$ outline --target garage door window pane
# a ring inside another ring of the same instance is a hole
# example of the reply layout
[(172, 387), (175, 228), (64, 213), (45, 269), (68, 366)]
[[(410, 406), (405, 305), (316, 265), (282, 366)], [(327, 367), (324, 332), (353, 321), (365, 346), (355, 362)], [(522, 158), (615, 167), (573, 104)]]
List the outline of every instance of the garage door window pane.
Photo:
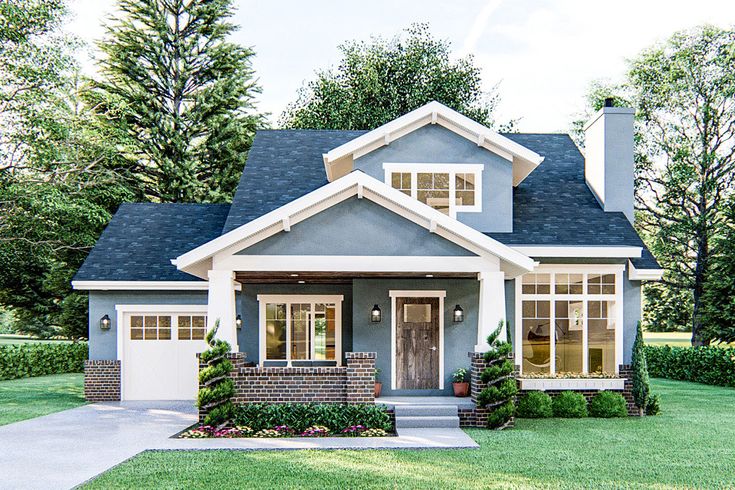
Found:
[(178, 340), (191, 340), (191, 316), (178, 316)]
[(206, 326), (206, 316), (192, 316), (192, 331), (191, 336), (192, 340), (203, 340), (205, 336)]
[(131, 316), (131, 329), (130, 336), (131, 340), (143, 340), (143, 316)]
[(159, 340), (171, 340), (171, 316), (158, 316), (158, 336)]
[(144, 336), (145, 340), (157, 340), (157, 316), (144, 316)]

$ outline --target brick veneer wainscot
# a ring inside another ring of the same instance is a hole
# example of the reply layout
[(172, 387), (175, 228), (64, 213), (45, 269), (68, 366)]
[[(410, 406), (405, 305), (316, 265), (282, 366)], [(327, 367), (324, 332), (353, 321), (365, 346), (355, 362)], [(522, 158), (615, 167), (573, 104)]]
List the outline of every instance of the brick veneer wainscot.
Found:
[(91, 402), (108, 401), (121, 401), (121, 364), (119, 360), (86, 360), (84, 370), (84, 391), (85, 399)]

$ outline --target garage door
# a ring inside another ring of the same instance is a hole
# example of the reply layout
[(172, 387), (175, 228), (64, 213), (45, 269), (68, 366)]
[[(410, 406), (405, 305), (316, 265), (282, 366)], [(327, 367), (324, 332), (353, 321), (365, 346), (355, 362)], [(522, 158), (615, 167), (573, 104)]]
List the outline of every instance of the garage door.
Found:
[(123, 400), (195, 400), (198, 387), (198, 365), (196, 354), (206, 349), (206, 316), (201, 312), (148, 312), (126, 312), (123, 316), (124, 331), (123, 336), (124, 340), (122, 368), (123, 386)]

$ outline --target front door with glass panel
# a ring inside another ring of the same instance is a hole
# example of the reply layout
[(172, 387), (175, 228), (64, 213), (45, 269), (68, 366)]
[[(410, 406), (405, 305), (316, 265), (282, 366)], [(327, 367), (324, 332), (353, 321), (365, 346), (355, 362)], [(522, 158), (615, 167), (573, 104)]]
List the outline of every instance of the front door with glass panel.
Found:
[(398, 389), (439, 389), (439, 382), (440, 340), (439, 329), (439, 298), (396, 297), (396, 304), (396, 371), (396, 381)]

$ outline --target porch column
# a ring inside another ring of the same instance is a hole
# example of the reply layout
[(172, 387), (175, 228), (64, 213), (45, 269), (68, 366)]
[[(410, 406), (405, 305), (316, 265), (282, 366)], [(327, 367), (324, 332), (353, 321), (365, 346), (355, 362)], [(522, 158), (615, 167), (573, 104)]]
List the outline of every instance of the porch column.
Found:
[(239, 351), (235, 321), (236, 317), (235, 284), (235, 275), (233, 271), (225, 270), (210, 270), (208, 273), (208, 329), (213, 328), (217, 320), (219, 320), (219, 329), (216, 338), (224, 340), (230, 343), (233, 352)]
[[(496, 329), (498, 324), (501, 320), (505, 323), (505, 297), (504, 276), (504, 272), (495, 272), (486, 271), (478, 273), (478, 279), (480, 283), (478, 321), (478, 332), (477, 343), (475, 347), (475, 352), (484, 352), (488, 350), (487, 338), (490, 333)], [(507, 324), (500, 333), (499, 340), (507, 340)]]

